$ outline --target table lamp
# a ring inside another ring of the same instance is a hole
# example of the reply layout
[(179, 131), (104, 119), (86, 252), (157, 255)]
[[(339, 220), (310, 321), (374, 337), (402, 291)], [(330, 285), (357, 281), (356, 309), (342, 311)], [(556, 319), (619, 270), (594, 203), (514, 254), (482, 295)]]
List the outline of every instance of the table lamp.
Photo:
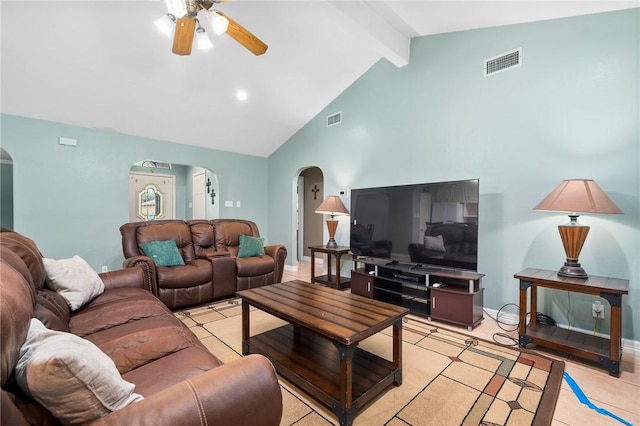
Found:
[(338, 225), (338, 221), (334, 219), (335, 215), (346, 215), (349, 213), (339, 197), (334, 195), (330, 195), (321, 203), (315, 211), (315, 213), (326, 214), (331, 215), (331, 218), (326, 221), (330, 239), (326, 245), (326, 248), (337, 248), (338, 246), (334, 238)]
[(538, 210), (562, 212), (569, 212), (570, 223), (558, 226), (559, 231), (566, 254), (566, 261), (558, 272), (559, 276), (585, 278), (589, 277), (578, 261), (579, 255), (591, 227), (578, 224), (577, 220), (579, 213), (619, 214), (623, 213), (598, 185), (593, 180), (583, 179), (570, 179), (564, 181), (536, 206), (533, 210)]

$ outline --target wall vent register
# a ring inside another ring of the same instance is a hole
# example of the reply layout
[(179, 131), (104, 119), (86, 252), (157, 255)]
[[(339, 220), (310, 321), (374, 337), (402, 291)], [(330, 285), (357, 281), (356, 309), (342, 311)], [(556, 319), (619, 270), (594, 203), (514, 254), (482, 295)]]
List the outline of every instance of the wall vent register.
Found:
[(522, 47), (517, 49), (513, 50), (488, 59), (484, 61), (484, 77), (488, 76), (520, 66), (522, 62)]
[(342, 116), (341, 112), (337, 112), (327, 116), (327, 127), (330, 127), (341, 123), (342, 121)]

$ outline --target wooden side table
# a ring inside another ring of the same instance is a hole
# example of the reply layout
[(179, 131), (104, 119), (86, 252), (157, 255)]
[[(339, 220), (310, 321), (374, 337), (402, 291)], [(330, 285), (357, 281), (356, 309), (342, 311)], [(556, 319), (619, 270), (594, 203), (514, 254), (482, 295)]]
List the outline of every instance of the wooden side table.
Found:
[[(534, 343), (571, 354), (597, 362), (613, 376), (618, 377), (622, 350), (621, 328), (622, 314), (621, 309), (622, 295), (628, 294), (629, 280), (595, 276), (590, 276), (586, 279), (582, 278), (572, 278), (560, 276), (554, 271), (529, 268), (518, 273), (513, 276), (520, 280), (519, 315), (519, 342), (522, 347)], [(578, 293), (600, 296), (609, 302), (611, 311), (610, 326), (610, 338), (601, 337), (579, 331), (565, 329), (550, 325), (537, 324), (536, 320), (537, 304), (537, 287), (548, 288)], [(527, 306), (527, 288), (531, 288), (530, 301), (530, 323), (526, 324)]]
[[(345, 276), (341, 276), (341, 260), (342, 256), (349, 253), (350, 247), (340, 246), (336, 248), (328, 248), (324, 246), (310, 246), (309, 248), (311, 252), (311, 283), (319, 283), (327, 285), (334, 288), (342, 289), (350, 286), (350, 278)], [(328, 263), (327, 268), (327, 274), (315, 277), (315, 256), (316, 252), (327, 254)], [(332, 257), (335, 257), (335, 273), (332, 273)]]

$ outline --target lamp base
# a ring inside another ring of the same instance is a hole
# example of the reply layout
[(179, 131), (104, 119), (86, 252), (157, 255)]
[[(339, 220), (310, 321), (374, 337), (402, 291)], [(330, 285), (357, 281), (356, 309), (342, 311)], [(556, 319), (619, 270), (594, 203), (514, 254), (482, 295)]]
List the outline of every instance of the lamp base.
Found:
[(326, 243), (326, 248), (330, 248), (334, 249), (338, 247), (334, 237), (337, 229), (338, 223), (338, 221), (333, 219), (333, 216), (332, 219), (326, 221), (329, 234), (329, 240), (327, 244)]
[(578, 278), (587, 278), (588, 276), (585, 271), (577, 261), (572, 261), (568, 259), (562, 267), (561, 267), (557, 273), (560, 276)]
[(578, 260), (581, 250), (591, 227), (578, 224), (577, 221), (578, 215), (575, 213), (569, 215), (570, 219), (570, 223), (565, 225), (559, 225), (558, 228), (564, 248), (566, 256), (566, 261), (558, 272), (558, 275), (567, 277), (582, 278), (589, 277), (581, 266)]
[(328, 242), (325, 247), (328, 248), (334, 249), (338, 248), (338, 244), (336, 242), (334, 238), (330, 238)]

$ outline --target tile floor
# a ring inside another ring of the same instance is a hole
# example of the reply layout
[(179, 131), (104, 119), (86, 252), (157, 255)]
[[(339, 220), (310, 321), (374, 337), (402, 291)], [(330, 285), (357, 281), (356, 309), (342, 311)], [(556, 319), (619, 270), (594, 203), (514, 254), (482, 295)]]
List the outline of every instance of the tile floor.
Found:
[[(611, 377), (606, 371), (600, 368), (594, 363), (577, 359), (569, 355), (540, 348), (539, 352), (544, 355), (566, 361), (565, 370), (574, 380), (591, 403), (596, 408), (608, 411), (612, 415), (602, 414), (580, 402), (566, 382), (563, 383), (553, 418), (553, 425), (573, 425), (577, 426), (598, 425), (640, 425), (640, 356), (636, 356), (625, 353), (622, 357), (620, 378)], [(460, 332), (466, 333), (482, 339), (493, 340), (494, 333), (505, 333), (495, 321), (485, 315), (485, 320), (470, 333), (464, 328), (439, 323), (440, 326), (453, 328)], [(299, 262), (297, 271), (285, 271), (283, 281), (298, 279), (309, 281), (310, 277), (310, 262)], [(517, 339), (517, 331), (509, 333), (512, 337)]]

